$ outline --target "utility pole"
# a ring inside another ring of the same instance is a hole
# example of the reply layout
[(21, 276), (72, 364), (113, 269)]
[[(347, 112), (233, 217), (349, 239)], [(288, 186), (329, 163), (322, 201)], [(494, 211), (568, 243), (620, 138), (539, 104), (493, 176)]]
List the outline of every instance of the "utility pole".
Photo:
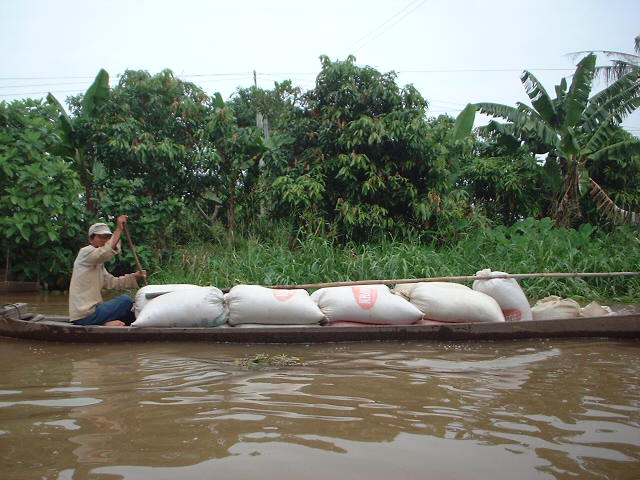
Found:
[[(256, 124), (257, 128), (262, 129), (265, 143), (270, 139), (270, 133), (268, 117), (264, 116), (258, 109), (256, 112)], [(259, 161), (259, 169), (261, 172), (260, 183), (264, 188), (264, 180), (262, 177), (262, 171), (266, 165), (262, 156)], [(260, 210), (259, 217), (265, 217), (267, 213), (266, 208), (264, 201), (260, 201)], [(254, 83), (254, 87), (257, 92), (257, 74), (255, 68), (253, 71)]]
[[(263, 135), (266, 142), (270, 139), (270, 130), (268, 118), (259, 111), (256, 111), (256, 126), (263, 130)], [(257, 90), (257, 74), (255, 68), (253, 71), (254, 82), (254, 86)]]

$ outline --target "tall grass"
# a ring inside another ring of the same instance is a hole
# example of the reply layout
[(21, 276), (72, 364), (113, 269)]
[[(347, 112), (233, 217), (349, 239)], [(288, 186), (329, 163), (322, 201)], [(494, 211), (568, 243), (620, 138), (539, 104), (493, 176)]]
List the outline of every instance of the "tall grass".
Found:
[[(329, 238), (313, 235), (296, 234), (282, 227), (271, 231), (267, 238), (249, 235), (228, 245), (224, 241), (198, 242), (176, 250), (161, 262), (159, 269), (150, 275), (150, 283), (189, 283), (227, 287), (243, 283), (264, 285), (314, 283), (338, 281), (472, 275), (484, 268), (512, 273), (638, 271), (640, 264), (640, 244), (637, 231), (622, 227), (610, 232), (601, 231), (587, 224), (577, 229), (554, 229), (550, 219), (526, 220), (513, 226), (479, 230), (443, 247), (406, 240), (401, 242), (385, 239), (369, 244), (339, 243)], [(585, 300), (614, 301), (640, 304), (640, 277), (611, 277), (607, 278), (529, 279), (520, 282), (527, 295), (532, 301), (552, 294)]]

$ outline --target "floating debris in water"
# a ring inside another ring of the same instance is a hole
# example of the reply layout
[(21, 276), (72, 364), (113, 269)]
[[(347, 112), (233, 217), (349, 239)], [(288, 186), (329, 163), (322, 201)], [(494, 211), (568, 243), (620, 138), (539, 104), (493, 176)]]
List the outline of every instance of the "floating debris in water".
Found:
[(243, 359), (234, 361), (234, 365), (235, 365), (247, 368), (251, 368), (267, 366), (275, 367), (292, 366), (302, 366), (303, 362), (297, 357), (290, 356), (285, 354), (273, 355), (262, 353), (244, 357)]

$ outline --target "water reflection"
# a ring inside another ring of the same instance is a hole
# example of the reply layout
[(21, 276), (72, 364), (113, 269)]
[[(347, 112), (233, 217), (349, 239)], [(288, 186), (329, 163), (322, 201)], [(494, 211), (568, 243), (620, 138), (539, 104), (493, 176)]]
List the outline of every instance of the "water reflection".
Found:
[[(425, 463), (442, 478), (467, 477), (494, 478), (637, 478), (640, 474), (640, 403), (638, 342), (554, 341), (437, 344), (393, 343), (302, 346), (255, 346), (170, 344), (87, 346), (1, 341), (0, 360), (5, 367), (0, 380), (0, 447), (7, 478), (87, 479), (100, 478), (201, 478), (207, 468), (226, 478), (239, 478), (249, 469), (254, 477), (293, 477), (297, 470), (305, 479), (329, 475), (338, 464), (357, 479), (362, 465), (370, 466), (367, 478), (389, 478), (390, 469), (382, 464), (396, 465), (407, 478), (424, 478)], [(234, 364), (234, 360), (256, 352), (293, 355), (304, 359), (304, 366), (247, 370)], [(303, 457), (302, 467), (290, 466)]]

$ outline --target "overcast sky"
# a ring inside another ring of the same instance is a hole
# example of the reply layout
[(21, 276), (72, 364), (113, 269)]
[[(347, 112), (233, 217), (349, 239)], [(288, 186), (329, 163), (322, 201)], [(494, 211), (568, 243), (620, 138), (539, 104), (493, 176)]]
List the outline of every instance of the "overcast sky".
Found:
[[(59, 98), (85, 91), (101, 67), (109, 71), (112, 85), (126, 69), (141, 69), (153, 74), (167, 68), (211, 93), (218, 91), (227, 99), (238, 87), (252, 86), (255, 69), (259, 87), (272, 89), (273, 81), (289, 79), (304, 89), (312, 88), (320, 67), (319, 56), (324, 54), (335, 60), (354, 54), (359, 65), (370, 65), (382, 72), (397, 71), (400, 86), (411, 82), (430, 103), (430, 114), (449, 113), (455, 117), (467, 102), (489, 101), (510, 104), (529, 101), (518, 76), (526, 68), (539, 78), (551, 94), (562, 77), (573, 73), (575, 62), (566, 55), (581, 50), (612, 50), (632, 53), (634, 37), (640, 34), (640, 0), (411, 0), (236, 0), (232, 1), (206, 0), (1, 0), (0, 5), (0, 100), (45, 96), (49, 90)], [(640, 116), (638, 111), (625, 122), (626, 129), (640, 136)]]

